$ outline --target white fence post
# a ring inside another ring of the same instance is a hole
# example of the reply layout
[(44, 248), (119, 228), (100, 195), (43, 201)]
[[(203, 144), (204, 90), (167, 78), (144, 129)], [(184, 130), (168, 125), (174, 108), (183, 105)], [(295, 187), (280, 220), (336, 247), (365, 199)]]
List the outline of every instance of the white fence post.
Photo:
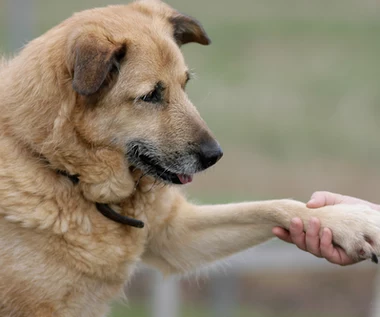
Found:
[(154, 272), (153, 293), (152, 317), (179, 317), (179, 313), (181, 301), (180, 288), (179, 281), (175, 277), (171, 277), (164, 279), (161, 274)]

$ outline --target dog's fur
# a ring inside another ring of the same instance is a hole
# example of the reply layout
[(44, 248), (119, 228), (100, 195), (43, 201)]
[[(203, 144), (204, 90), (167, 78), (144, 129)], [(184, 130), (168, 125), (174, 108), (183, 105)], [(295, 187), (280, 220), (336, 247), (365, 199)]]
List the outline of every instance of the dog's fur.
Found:
[[(367, 258), (380, 251), (379, 236), (380, 214), (366, 207), (340, 205), (309, 211), (303, 203), (290, 200), (277, 200), (223, 205), (199, 206), (189, 203), (171, 183), (175, 183), (215, 163), (221, 154), (218, 144), (184, 91), (189, 74), (179, 46), (191, 42), (210, 44), (206, 33), (196, 20), (180, 14), (159, 0), (142, 0), (126, 6), (114, 6), (86, 11), (77, 14), (28, 44), (14, 59), (2, 62), (0, 70), (0, 216), (0, 316), (19, 317), (105, 316), (108, 302), (118, 294), (140, 260), (149, 263), (167, 274), (185, 272), (272, 238), (271, 227), (278, 225), (287, 227), (291, 218), (297, 216), (307, 222), (312, 215), (318, 215), (324, 227), (333, 229), (335, 242), (340, 245), (354, 258)], [(139, 229), (114, 222), (100, 214), (94, 202), (107, 203), (118, 212), (144, 221), (145, 228)], [(79, 176), (79, 184), (75, 185), (57, 170)], [(207, 154), (210, 160), (202, 161)]]

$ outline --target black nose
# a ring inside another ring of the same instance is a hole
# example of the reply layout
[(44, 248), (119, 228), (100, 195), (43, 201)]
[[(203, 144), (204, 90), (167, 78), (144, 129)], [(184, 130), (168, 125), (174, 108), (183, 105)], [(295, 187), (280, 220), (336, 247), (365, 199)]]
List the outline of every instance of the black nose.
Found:
[(203, 168), (205, 169), (213, 165), (223, 156), (223, 152), (219, 144), (215, 140), (212, 140), (201, 143), (200, 148), (200, 161), (201, 163)]

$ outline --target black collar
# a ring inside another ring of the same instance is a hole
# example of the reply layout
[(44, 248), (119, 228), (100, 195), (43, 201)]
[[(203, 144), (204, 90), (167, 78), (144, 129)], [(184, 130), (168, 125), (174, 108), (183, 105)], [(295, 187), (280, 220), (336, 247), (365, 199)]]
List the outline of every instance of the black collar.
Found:
[[(96, 203), (95, 203), (98, 211), (104, 216), (109, 219), (115, 222), (131, 226), (138, 228), (143, 228), (145, 223), (141, 221), (136, 219), (121, 215), (112, 209), (108, 204)], [(67, 177), (71, 180), (74, 185), (78, 184), (80, 180), (79, 179), (79, 175), (72, 175), (65, 171), (59, 170), (58, 169), (57, 173)]]

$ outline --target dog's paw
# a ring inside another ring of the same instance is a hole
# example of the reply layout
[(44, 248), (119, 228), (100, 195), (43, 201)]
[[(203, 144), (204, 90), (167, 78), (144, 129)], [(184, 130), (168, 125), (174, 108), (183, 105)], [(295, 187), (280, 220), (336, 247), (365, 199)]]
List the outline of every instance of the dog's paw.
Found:
[(376, 211), (365, 205), (351, 205), (339, 204), (341, 205), (328, 206), (320, 208), (324, 215), (323, 219), (321, 219), (323, 227), (326, 227), (331, 229), (333, 233), (333, 242), (343, 248), (349, 256), (355, 260), (366, 259), (372, 259), (372, 261), (377, 263), (377, 258), (380, 254), (380, 212)]

